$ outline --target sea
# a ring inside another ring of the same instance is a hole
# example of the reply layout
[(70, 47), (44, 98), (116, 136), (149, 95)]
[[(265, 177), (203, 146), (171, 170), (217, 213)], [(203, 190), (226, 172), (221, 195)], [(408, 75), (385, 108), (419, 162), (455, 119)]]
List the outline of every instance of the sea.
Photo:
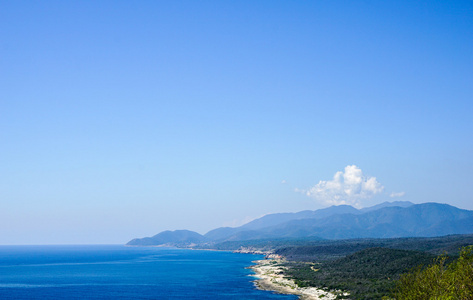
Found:
[(262, 255), (257, 255), (227, 252), (153, 247), (128, 247), (121, 245), (85, 245), (65, 246), (50, 245), (46, 246), (0, 246), (0, 299), (298, 299), (293, 295), (284, 295), (269, 291), (259, 290), (255, 287), (253, 273), (248, 267), (253, 265), (252, 261), (262, 259)]

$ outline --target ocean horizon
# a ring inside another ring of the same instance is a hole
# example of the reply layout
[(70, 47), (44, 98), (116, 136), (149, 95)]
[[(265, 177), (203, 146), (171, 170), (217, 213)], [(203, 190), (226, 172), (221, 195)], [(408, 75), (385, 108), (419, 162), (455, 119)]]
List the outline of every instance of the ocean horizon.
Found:
[(247, 254), (217, 251), (154, 247), (131, 247), (123, 245), (23, 245), (21, 246), (0, 246), (0, 298), (7, 299), (152, 299), (298, 299), (293, 295), (284, 295), (269, 291), (258, 290), (255, 286), (253, 272), (249, 268), (254, 260), (263, 259), (262, 255)]

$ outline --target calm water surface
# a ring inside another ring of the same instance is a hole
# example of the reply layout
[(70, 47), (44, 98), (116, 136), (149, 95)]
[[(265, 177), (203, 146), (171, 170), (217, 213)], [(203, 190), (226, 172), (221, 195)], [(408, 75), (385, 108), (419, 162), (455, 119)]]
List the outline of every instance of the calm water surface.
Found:
[(7, 299), (297, 299), (297, 296), (276, 294), (269, 291), (262, 291), (255, 289), (251, 270), (247, 269), (253, 260), (261, 259), (263, 256), (225, 252), (162, 248), (127, 247), (119, 245), (94, 246), (0, 246), (0, 299)]

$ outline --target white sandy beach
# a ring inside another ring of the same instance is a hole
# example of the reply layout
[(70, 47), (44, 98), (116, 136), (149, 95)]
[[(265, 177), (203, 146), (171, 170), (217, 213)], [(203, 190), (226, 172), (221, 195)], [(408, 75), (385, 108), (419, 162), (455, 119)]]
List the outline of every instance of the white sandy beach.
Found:
[(265, 260), (254, 261), (257, 265), (250, 267), (257, 274), (253, 275), (258, 278), (255, 282), (258, 288), (265, 290), (271, 290), (285, 294), (292, 294), (299, 295), (301, 299), (311, 300), (320, 299), (335, 299), (336, 295), (332, 293), (312, 287), (308, 288), (301, 288), (297, 286), (293, 280), (284, 278), (283, 273), (283, 267), (279, 265), (282, 260), (278, 259), (269, 259)]

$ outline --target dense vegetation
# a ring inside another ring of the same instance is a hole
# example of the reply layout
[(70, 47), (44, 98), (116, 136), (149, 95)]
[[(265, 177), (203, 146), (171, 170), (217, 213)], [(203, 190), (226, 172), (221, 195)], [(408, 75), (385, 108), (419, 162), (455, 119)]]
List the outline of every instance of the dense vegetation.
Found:
[(457, 254), (460, 248), (473, 244), (473, 234), (467, 234), (465, 235), (454, 235), (438, 237), (421, 238), (417, 237), (413, 238), (391, 238), (379, 239), (373, 238), (338, 240), (322, 240), (315, 238), (285, 239), (268, 239), (241, 241), (228, 241), (220, 243), (204, 245), (199, 245), (199, 248), (204, 248), (222, 250), (237, 250), (243, 247), (264, 251), (272, 251), (285, 257), (289, 260), (300, 261), (315, 261), (337, 259), (345, 256), (365, 249), (377, 247), (407, 250), (423, 251), (438, 255), (444, 252), (451, 254)]
[[(449, 264), (460, 254), (460, 249), (469, 245), (473, 245), (473, 234), (423, 238), (358, 239), (340, 240), (290, 239), (239, 241), (229, 241), (211, 246), (213, 249), (234, 250), (242, 247), (262, 251), (270, 251), (283, 256), (288, 260), (285, 264), (288, 268), (286, 275), (295, 279), (300, 286), (313, 286), (346, 291), (350, 293), (349, 299), (378, 299), (395, 296), (397, 300), (406, 299), (433, 299), (432, 295), (427, 293), (432, 287), (428, 282), (434, 282), (431, 278), (443, 278), (439, 284), (439, 289), (464, 290), (470, 291), (469, 297), (461, 297), (453, 296), (449, 298), (443, 295), (436, 299), (473, 299), (472, 290), (473, 275), (471, 257), (471, 247), (469, 254), (462, 253), (459, 260)], [(455, 280), (464, 280), (460, 287), (454, 284)], [(436, 256), (446, 253), (450, 256), (444, 256), (436, 261)], [(470, 258), (470, 270), (465, 263)], [(410, 275), (401, 275), (411, 271)], [(417, 296), (423, 293), (428, 296)]]
[(418, 267), (409, 273), (402, 275), (400, 279), (397, 283), (396, 290), (394, 296), (396, 300), (419, 299), (473, 299), (473, 246), (463, 248), (458, 259), (452, 263), (448, 264), (446, 256), (440, 256), (435, 263), (425, 269)]
[(341, 258), (365, 249), (378, 247), (405, 250), (422, 251), (437, 255), (447, 252), (452, 255), (457, 255), (460, 248), (473, 244), (473, 235), (456, 235), (428, 238), (401, 238), (379, 239), (356, 239), (328, 241), (308, 241), (304, 244), (292, 244), (288, 241), (286, 245), (281, 245), (275, 249), (275, 253), (279, 254), (285, 257), (289, 260), (298, 261), (323, 261)]
[(350, 294), (349, 299), (380, 299), (384, 296), (389, 295), (400, 275), (420, 264), (427, 265), (433, 262), (435, 255), (423, 252), (383, 248), (369, 248), (343, 258), (322, 263), (306, 263), (288, 262), (288, 268), (287, 275), (295, 279), (296, 283), (301, 287), (308, 286), (324, 287), (330, 290), (337, 290), (348, 291)]

